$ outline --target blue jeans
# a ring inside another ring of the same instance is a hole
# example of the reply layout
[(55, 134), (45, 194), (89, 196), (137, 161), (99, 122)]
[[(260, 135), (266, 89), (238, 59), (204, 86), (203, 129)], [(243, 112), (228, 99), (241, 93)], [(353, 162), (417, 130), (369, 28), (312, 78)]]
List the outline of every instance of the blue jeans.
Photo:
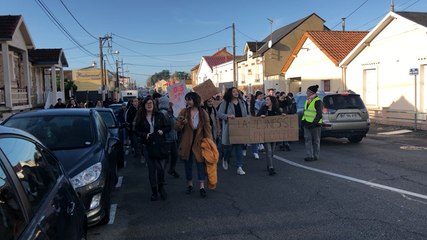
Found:
[(256, 153), (258, 154), (259, 152), (259, 144), (250, 144), (251, 148), (253, 154)]
[(194, 155), (191, 151), (189, 159), (185, 161), (185, 166), (186, 180), (188, 181), (192, 181), (193, 177), (193, 161), (196, 162), (197, 171), (198, 175), (198, 180), (200, 181), (204, 181), (206, 177), (205, 168), (205, 163), (203, 162), (197, 162), (194, 157)]
[(244, 162), (243, 155), (243, 144), (233, 144), (231, 145), (224, 145), (225, 148), (224, 159), (230, 162), (231, 153), (233, 149), (234, 149), (236, 160), (236, 166), (239, 167), (243, 167)]

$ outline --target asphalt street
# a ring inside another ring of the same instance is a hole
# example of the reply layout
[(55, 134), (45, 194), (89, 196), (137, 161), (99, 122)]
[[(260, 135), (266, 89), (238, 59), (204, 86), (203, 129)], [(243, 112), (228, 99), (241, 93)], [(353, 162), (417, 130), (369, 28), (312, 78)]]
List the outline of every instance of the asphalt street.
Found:
[(151, 202), (147, 168), (139, 160), (128, 155), (126, 167), (118, 173), (123, 177), (113, 195), (113, 203), (117, 204), (110, 224), (89, 228), (88, 239), (288, 239), (427, 239), (427, 147), (427, 134), (423, 132), (394, 132), (402, 130), (376, 124), (367, 136), (360, 144), (351, 144), (344, 139), (323, 139), (321, 145), (321, 157), (319, 161), (311, 162), (304, 162), (304, 145), (300, 142), (292, 142), (292, 152), (276, 151), (275, 166), (278, 175), (268, 176), (263, 152), (260, 160), (255, 160), (249, 150), (244, 168), (247, 174), (243, 176), (236, 175), (235, 167), (231, 167), (226, 171), (218, 164), (218, 177), (219, 181), (217, 189), (208, 191), (208, 198), (202, 199), (196, 190), (192, 195), (185, 195), (184, 164), (179, 162), (176, 169), (182, 176), (178, 179), (166, 175), (168, 197), (166, 201)]

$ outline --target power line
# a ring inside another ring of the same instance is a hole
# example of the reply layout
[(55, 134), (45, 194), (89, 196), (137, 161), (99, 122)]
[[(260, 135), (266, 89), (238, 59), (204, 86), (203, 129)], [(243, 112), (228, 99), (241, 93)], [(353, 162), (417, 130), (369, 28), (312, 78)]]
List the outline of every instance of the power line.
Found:
[[(87, 46), (92, 45), (98, 43), (98, 41), (94, 41), (96, 42), (86, 43), (88, 44), (82, 44), (82, 46)], [(64, 48), (64, 50), (71, 50), (76, 48), (80, 48), (76, 46), (74, 47)]]
[[(365, 0), (362, 4), (353, 11), (347, 16), (344, 18), (347, 19), (360, 9), (362, 6), (366, 4), (369, 0)], [(334, 29), (342, 22), (340, 22), (333, 27), (330, 29)]]
[(167, 68), (175, 67), (173, 68), (184, 67), (192, 67), (195, 65), (183, 65), (179, 66), (169, 65), (168, 66), (164, 65), (150, 65), (140, 64), (136, 64), (126, 63), (126, 65), (132, 66), (136, 66), (151, 67)]
[(98, 39), (87, 30), (85, 29), (87, 28), (84, 28), (71, 12), (62, 0), (60, 0), (61, 3), (68, 12), (77, 23), (83, 30), (93, 38), (97, 40)]
[(41, 7), (44, 12), (48, 17), (54, 24), (54, 25), (58, 27), (61, 32), (75, 45), (81, 49), (83, 51), (92, 56), (96, 56), (97, 55), (92, 53), (79, 43), (69, 32), (56, 17), (50, 10), (42, 0), (35, 0), (37, 4)]
[(236, 31), (243, 35), (244, 36), (250, 39), (251, 40), (258, 41), (256, 39), (251, 37), (244, 33), (240, 31), (236, 28)]
[(114, 36), (130, 41), (143, 44), (154, 45), (175, 45), (179, 44), (188, 43), (204, 39), (219, 33), (231, 28), (231, 26), (229, 26), (225, 28), (210, 34), (197, 38), (194, 39), (177, 42), (167, 42), (163, 43), (157, 42), (149, 42), (136, 40), (125, 37), (115, 34), (113, 34)]
[(411, 7), (420, 1), (421, 0), (418, 0), (416, 1), (404, 9), (402, 10), (405, 10)]

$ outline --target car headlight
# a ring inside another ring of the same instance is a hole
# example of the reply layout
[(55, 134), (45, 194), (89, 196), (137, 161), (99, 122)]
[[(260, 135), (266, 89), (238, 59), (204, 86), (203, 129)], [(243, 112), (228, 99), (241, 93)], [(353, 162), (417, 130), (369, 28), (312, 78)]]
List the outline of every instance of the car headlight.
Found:
[(71, 182), (75, 190), (76, 189), (92, 183), (94, 182), (100, 177), (102, 168), (102, 164), (101, 163), (97, 163), (86, 169), (71, 179)]

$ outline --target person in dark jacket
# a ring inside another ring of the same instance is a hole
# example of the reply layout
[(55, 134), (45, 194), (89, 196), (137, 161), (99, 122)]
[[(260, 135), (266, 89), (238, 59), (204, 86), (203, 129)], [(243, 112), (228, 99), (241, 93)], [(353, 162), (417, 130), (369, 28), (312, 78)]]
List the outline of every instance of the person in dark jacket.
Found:
[(57, 102), (54, 107), (55, 108), (66, 108), (66, 105), (63, 103), (61, 98), (59, 98), (58, 97)]
[(138, 99), (134, 98), (129, 101), (130, 103), (125, 115), (125, 120), (128, 127), (129, 128), (127, 128), (131, 145), (133, 153), (134, 153), (134, 157), (137, 157), (138, 155), (138, 150), (136, 142), (136, 137), (134, 136), (133, 127), (133, 122), (137, 113), (138, 107), (139, 107), (139, 103)]
[[(279, 104), (275, 96), (267, 96), (265, 99), (265, 105), (261, 107), (261, 108), (258, 112), (257, 116), (260, 117), (274, 116), (281, 115), (282, 113), (279, 107)], [(273, 165), (273, 154), (275, 147), (276, 143), (274, 142), (267, 142), (263, 144), (266, 151), (267, 169), (270, 176), (274, 175), (277, 173), (276, 172)]]
[(318, 97), (316, 93), (319, 87), (318, 85), (314, 85), (307, 88), (307, 99), (304, 105), (304, 112), (302, 118), (302, 124), (304, 133), (305, 145), (307, 157), (304, 158), (305, 161), (313, 161), (318, 160), (320, 151), (321, 124), (323, 123), (322, 116), (323, 104), (319, 97)]
[(153, 99), (147, 97), (142, 103), (141, 107), (136, 114), (135, 123), (135, 132), (142, 140), (142, 147), (148, 168), (150, 185), (152, 190), (151, 201), (157, 201), (159, 192), (161, 200), (167, 200), (167, 195), (164, 186), (164, 176), (166, 159), (169, 155), (162, 152), (163, 146), (166, 140), (165, 136), (171, 129), (170, 125), (167, 122), (163, 114), (157, 110), (156, 106)]
[(165, 147), (169, 148), (170, 153), (170, 157), (168, 174), (172, 175), (175, 178), (179, 178), (179, 174), (177, 173), (175, 169), (178, 158), (179, 158), (178, 153), (178, 147), (177, 145), (178, 137), (176, 129), (174, 128), (176, 123), (176, 119), (174, 115), (172, 107), (168, 97), (167, 96), (163, 96), (158, 99), (159, 109), (159, 111), (163, 114), (167, 122), (170, 126), (171, 128), (170, 132), (166, 135), (166, 145)]

